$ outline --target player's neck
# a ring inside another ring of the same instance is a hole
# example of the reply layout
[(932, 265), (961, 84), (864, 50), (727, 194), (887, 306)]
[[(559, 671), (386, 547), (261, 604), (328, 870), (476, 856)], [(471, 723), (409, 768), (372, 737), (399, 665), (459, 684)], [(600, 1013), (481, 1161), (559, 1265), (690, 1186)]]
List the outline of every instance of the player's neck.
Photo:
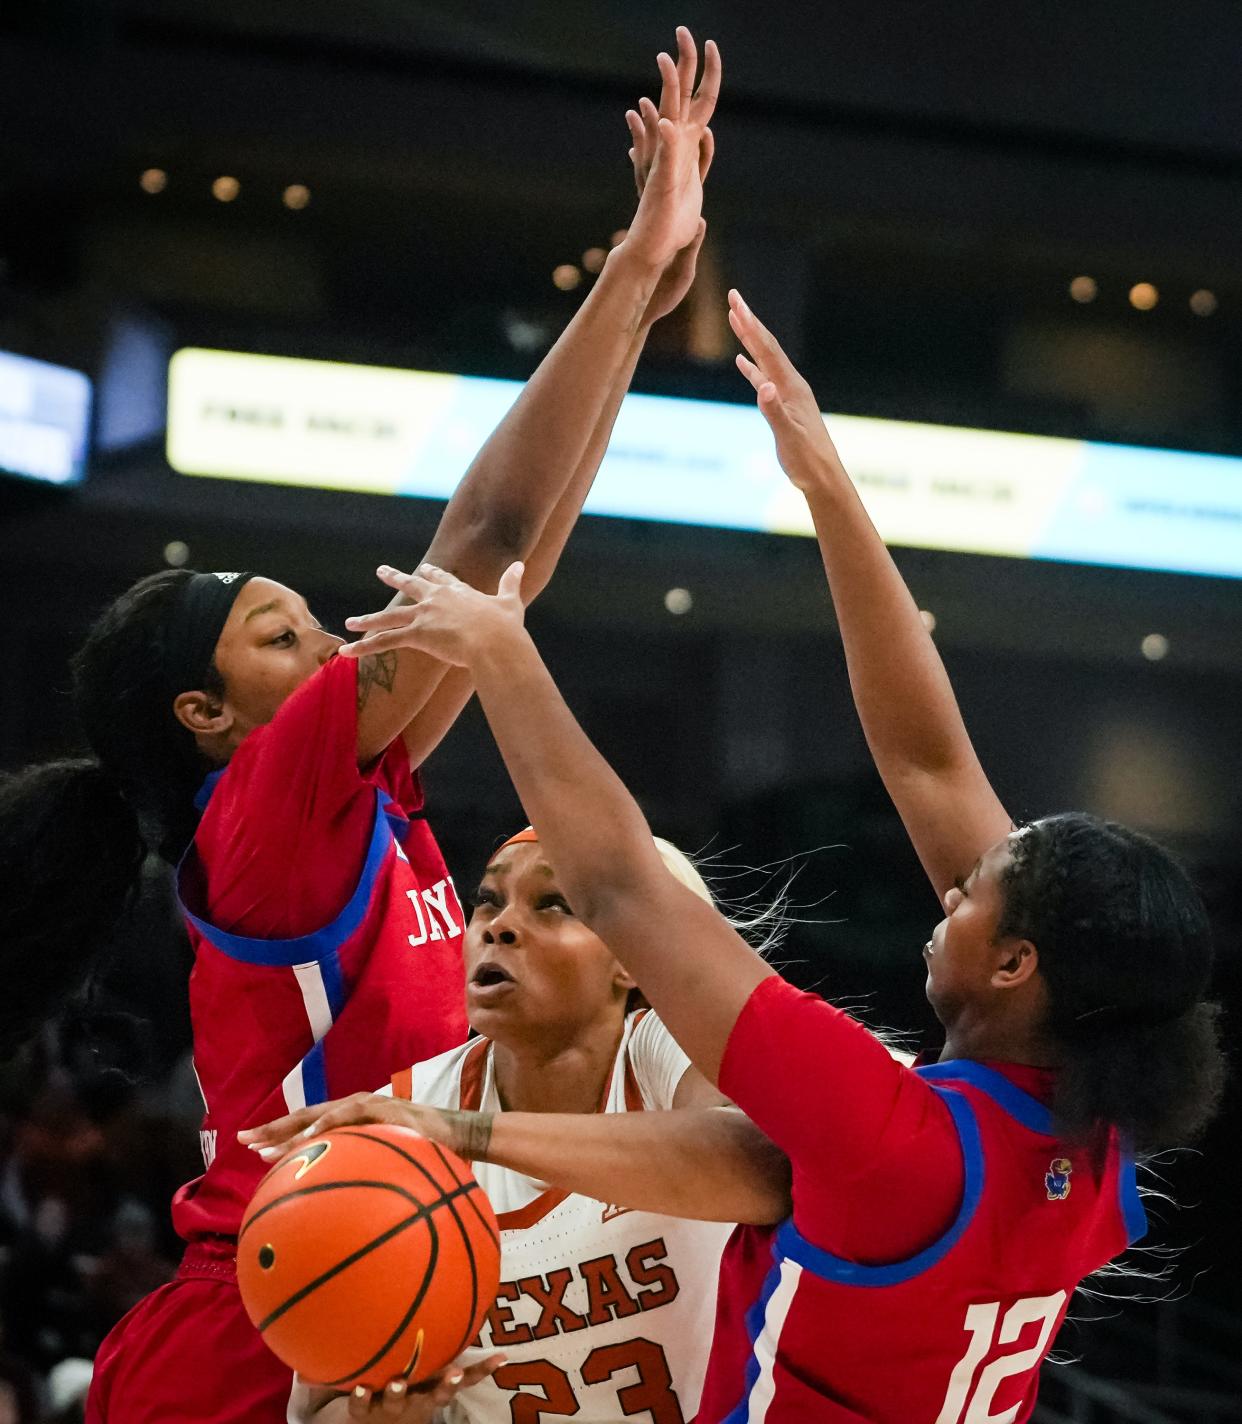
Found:
[(971, 1019), (969, 1015), (964, 1015), (948, 1031), (940, 1060), (962, 1059), (1001, 1062), (1046, 1069), (1059, 1066), (1060, 1056), (1043, 1035), (1031, 1029), (1011, 1024), (999, 1024)]
[(493, 1043), (493, 1068), (497, 1092), (503, 1108), (508, 1111), (581, 1113), (597, 1112), (614, 1066), (622, 1025), (613, 1033), (596, 1026), (566, 1041), (533, 1043)]

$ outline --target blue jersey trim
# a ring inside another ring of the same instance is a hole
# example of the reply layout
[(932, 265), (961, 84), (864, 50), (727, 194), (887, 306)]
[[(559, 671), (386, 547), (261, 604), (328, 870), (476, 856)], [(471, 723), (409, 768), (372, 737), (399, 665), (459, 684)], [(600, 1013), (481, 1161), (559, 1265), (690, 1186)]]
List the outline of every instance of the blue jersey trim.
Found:
[(1120, 1155), (1118, 1171), (1118, 1190), (1119, 1206), (1123, 1216), (1128, 1243), (1133, 1245), (1147, 1235), (1148, 1227), (1147, 1216), (1138, 1191), (1135, 1162), (1131, 1153), (1124, 1151)]
[(1012, 1117), (1031, 1131), (1046, 1136), (1056, 1136), (1052, 1112), (1048, 1107), (1015, 1085), (1001, 1073), (973, 1060), (961, 1059), (919, 1067), (915, 1070), (919, 1076), (931, 1082), (965, 1082), (983, 1092)]
[(196, 793), (193, 802), (195, 809), (202, 813), (206, 808), (217, 785), (227, 769), (227, 765), (214, 771), (206, 777)]
[(758, 1298), (746, 1314), (745, 1319), (750, 1353), (746, 1366), (743, 1392), (740, 1401), (722, 1420), (722, 1424), (746, 1424), (749, 1413), (749, 1402), (760, 1372), (760, 1365), (755, 1347), (764, 1325), (768, 1304), (781, 1280), (781, 1261), (773, 1245), (775, 1264), (765, 1278)]
[(796, 1229), (791, 1217), (777, 1230), (773, 1252), (792, 1260), (822, 1279), (845, 1285), (864, 1287), (885, 1287), (903, 1283), (937, 1265), (956, 1244), (971, 1223), (984, 1187), (985, 1167), (978, 1124), (972, 1107), (963, 1095), (951, 1089), (935, 1089), (952, 1114), (962, 1153), (964, 1172), (963, 1194), (957, 1217), (945, 1233), (928, 1247), (910, 1258), (888, 1265), (862, 1265), (827, 1252), (807, 1241)]
[(345, 1005), (347, 994), (340, 964), (339, 953), (334, 949), (319, 960), (320, 973), (333, 1022), (338, 1018)]
[(302, 1082), (305, 1101), (308, 1106), (328, 1101), (329, 1096), (327, 1086), (323, 1042), (321, 1038), (304, 1057), (301, 1064)]
[[(283, 967), (331, 959), (337, 988), (337, 1001), (343, 1003), (337, 952), (361, 925), (369, 907), (376, 882), (389, 849), (396, 835), (395, 825), (407, 826), (406, 818), (390, 810), (390, 798), (376, 787), (376, 802), (372, 832), (367, 855), (356, 887), (348, 903), (330, 924), (311, 934), (288, 939), (251, 938), (226, 932), (193, 914), (185, 904), (180, 893), (181, 870), (178, 871), (178, 903), (182, 913), (206, 940), (230, 958), (255, 965)], [(329, 971), (324, 969), (330, 1004), (334, 998)], [(210, 777), (203, 787), (209, 796), (214, 783)], [(212, 773), (217, 781), (221, 773)], [(334, 1002), (333, 1015), (338, 1012)]]

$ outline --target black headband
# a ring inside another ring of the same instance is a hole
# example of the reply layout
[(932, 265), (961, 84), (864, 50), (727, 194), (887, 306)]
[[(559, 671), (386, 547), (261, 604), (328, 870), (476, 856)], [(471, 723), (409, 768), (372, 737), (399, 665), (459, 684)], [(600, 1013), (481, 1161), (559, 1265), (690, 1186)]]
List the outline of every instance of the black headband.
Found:
[(165, 683), (170, 699), (182, 692), (202, 688), (221, 633), (240, 590), (255, 575), (250, 572), (194, 573), (181, 587), (167, 626), (164, 642), (163, 657)]

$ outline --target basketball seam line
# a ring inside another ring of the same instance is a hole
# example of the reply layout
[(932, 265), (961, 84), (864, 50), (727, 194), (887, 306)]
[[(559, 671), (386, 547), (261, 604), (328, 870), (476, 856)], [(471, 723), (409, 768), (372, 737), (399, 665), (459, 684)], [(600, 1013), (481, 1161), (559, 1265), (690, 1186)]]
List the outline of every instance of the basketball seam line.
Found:
[(468, 1187), (460, 1187), (451, 1193), (443, 1193), (437, 1202), (430, 1205), (420, 1205), (417, 1211), (387, 1229), (378, 1236), (358, 1249), (297, 1291), (263, 1320), (257, 1327), (262, 1333), (290, 1309), (329, 1280), (417, 1222), (426, 1219), (430, 1226), (430, 1219), (435, 1210), (455, 1196), (468, 1191)]

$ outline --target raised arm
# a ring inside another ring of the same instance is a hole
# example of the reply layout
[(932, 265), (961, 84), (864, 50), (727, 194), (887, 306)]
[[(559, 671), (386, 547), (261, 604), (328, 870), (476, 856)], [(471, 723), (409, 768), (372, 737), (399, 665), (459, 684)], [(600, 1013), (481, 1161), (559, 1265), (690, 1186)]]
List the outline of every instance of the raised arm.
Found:
[(703, 1220), (765, 1224), (781, 1221), (790, 1213), (788, 1161), (745, 1115), (732, 1108), (693, 1108), (622, 1114), (471, 1113), (430, 1108), (378, 1095), (361, 1095), (332, 1104), (309, 1107), (240, 1136), (275, 1159), (298, 1133), (370, 1121), (386, 1121), (413, 1128), (468, 1159), (488, 1161), (544, 1181), (557, 1188), (630, 1209)]
[(675, 880), (665, 867), (640, 808), (576, 723), (523, 627), (519, 564), (506, 571), (496, 597), (480, 593), (443, 571), (424, 565), (415, 576), (386, 572), (383, 581), (410, 594), (415, 606), (350, 619), (347, 626), (368, 633), (367, 642), (342, 649), (345, 656), (357, 656), (362, 648), (418, 647), (470, 670), (487, 717), (518, 794), (577, 915), (595, 931), (634, 976), (672, 1034), (704, 1076), (717, 1083), (720, 1059), (734, 1022), (754, 987), (773, 972), (712, 907)]
[[(698, 236), (702, 202), (701, 154), (719, 90), (720, 62), (715, 44), (708, 42), (701, 85), (692, 90), (698, 55), (688, 31), (678, 30), (678, 61), (663, 53), (658, 59), (663, 83), (653, 168), (625, 240), (611, 251), (592, 291), (464, 475), (446, 509), (427, 556), (481, 588), (494, 588), (501, 572), (515, 558), (529, 557), (583, 466), (622, 371), (631, 370), (644, 319), (665, 270)], [(420, 651), (405, 649), (368, 657), (359, 670), (359, 760), (370, 760), (408, 727), (427, 706), (444, 674), (444, 666)], [(413, 751), (428, 740), (413, 733)]]
[[(566, 490), (549, 517), (526, 564), (522, 598), (528, 606), (548, 584), (606, 452), (615, 422), (651, 326), (678, 306), (693, 282), (707, 225), (701, 219), (695, 237), (665, 269), (650, 300), (626, 358), (614, 380), (581, 461)], [(407, 727), (403, 735), (413, 765), (420, 765), (442, 740), (473, 693), (473, 684), (466, 668), (450, 668), (421, 712)], [(700, 179), (705, 179), (713, 156), (709, 129), (700, 152)], [(635, 162), (640, 195), (648, 173)], [(656, 114), (655, 106), (644, 100), (644, 113)], [(654, 150), (654, 135), (648, 134), (649, 140)], [(393, 605), (402, 606), (400, 595)]]
[(759, 407), (774, 432), (779, 461), (794, 485), (804, 493), (811, 512), (843, 642), (853, 696), (874, 761), (938, 896), (968, 872), (977, 858), (1011, 829), (1011, 820), (991, 786), (970, 741), (941, 658), (888, 551), (874, 527), (836, 451), (809, 385), (737, 292), (730, 293), (730, 324), (750, 356), (737, 356), (739, 368), (757, 391)]

